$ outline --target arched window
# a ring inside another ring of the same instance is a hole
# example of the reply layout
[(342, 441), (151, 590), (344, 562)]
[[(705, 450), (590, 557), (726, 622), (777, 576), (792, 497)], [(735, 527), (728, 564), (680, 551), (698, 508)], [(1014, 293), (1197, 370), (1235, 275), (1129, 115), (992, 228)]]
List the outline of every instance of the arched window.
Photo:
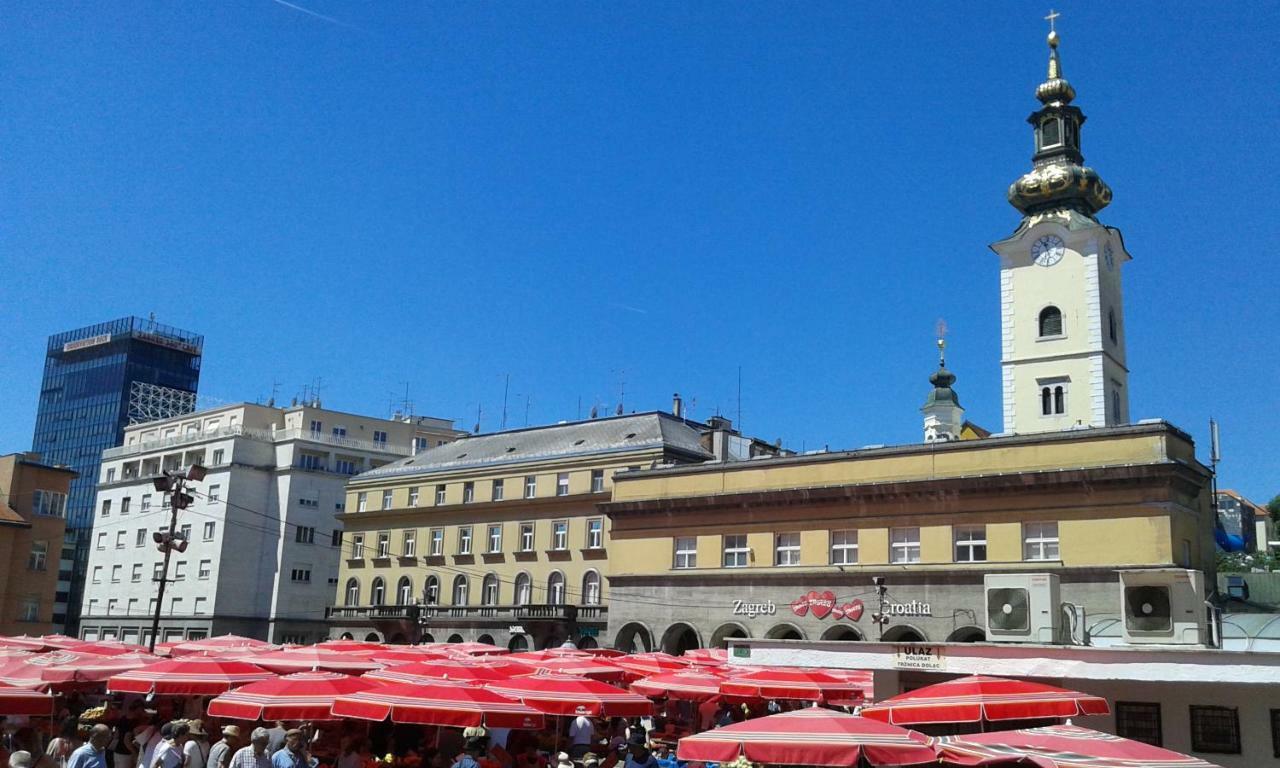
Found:
[(1049, 337), (1062, 335), (1063, 331), (1062, 314), (1060, 310), (1054, 306), (1047, 306), (1039, 313), (1039, 324), (1038, 328), (1040, 337)]
[(1113, 389), (1111, 394), (1113, 418), (1116, 423), (1120, 423), (1122, 419), (1120, 396), (1118, 390)]
[(427, 605), (438, 605), (440, 600), (440, 587), (438, 578), (433, 575), (427, 577), (424, 588), (424, 600)]
[(1109, 337), (1113, 343), (1117, 343), (1117, 326), (1114, 309), (1109, 309), (1108, 312)]
[(1041, 397), (1042, 415), (1052, 415), (1052, 393), (1050, 387), (1043, 387), (1041, 391)]
[(527, 605), (531, 602), (531, 592), (532, 588), (531, 579), (528, 573), (522, 572), (515, 578), (515, 604), (520, 606)]
[(385, 604), (385, 581), (380, 577), (374, 579), (371, 590), (371, 605), (376, 606), (380, 606)]
[(468, 605), (469, 596), (469, 584), (466, 575), (460, 575), (455, 578), (453, 585), (452, 604), (458, 606)]
[(548, 603), (554, 605), (564, 604), (565, 600), (565, 580), (562, 573), (557, 571), (552, 573), (548, 580), (547, 593)]
[(411, 579), (407, 576), (403, 576), (398, 580), (396, 595), (396, 604), (403, 606), (413, 604), (413, 588)]
[(1061, 414), (1065, 413), (1065, 391), (1063, 386), (1059, 385), (1054, 388), (1054, 414)]
[(497, 605), (499, 600), (499, 582), (498, 578), (495, 574), (491, 573), (485, 576), (482, 583), (482, 605)]
[(601, 590), (601, 578), (599, 572), (593, 570), (589, 570), (584, 574), (582, 586), (582, 604), (587, 605), (596, 605), (600, 604)]
[(345, 588), (345, 605), (350, 606), (355, 606), (359, 605), (360, 597), (360, 590), (358, 580), (354, 578), (350, 578), (347, 582)]

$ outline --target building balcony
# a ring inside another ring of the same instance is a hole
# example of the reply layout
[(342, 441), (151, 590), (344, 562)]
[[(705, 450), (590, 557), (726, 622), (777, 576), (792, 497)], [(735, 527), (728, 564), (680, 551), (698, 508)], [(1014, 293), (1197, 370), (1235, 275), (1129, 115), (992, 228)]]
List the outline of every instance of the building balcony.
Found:
[(413, 605), (357, 606), (329, 606), (325, 617), (334, 624), (365, 624), (382, 621), (407, 621), (427, 625), (488, 624), (502, 625), (541, 621), (574, 623), (579, 622), (607, 622), (607, 606), (598, 605), (544, 604), (510, 605)]
[(398, 456), (413, 455), (412, 445), (377, 441), (361, 440), (303, 429), (256, 430), (236, 425), (208, 431), (199, 431), (111, 448), (102, 452), (104, 461), (208, 441), (213, 439), (229, 437), (240, 437), (272, 444), (295, 440), (358, 451), (382, 453)]

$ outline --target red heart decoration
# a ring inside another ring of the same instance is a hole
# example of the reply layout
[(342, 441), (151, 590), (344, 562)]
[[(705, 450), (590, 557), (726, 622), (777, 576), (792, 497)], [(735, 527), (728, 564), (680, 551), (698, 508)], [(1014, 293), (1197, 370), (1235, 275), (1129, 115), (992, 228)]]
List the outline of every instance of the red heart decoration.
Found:
[(802, 596), (791, 602), (791, 609), (796, 616), (803, 617), (809, 612), (809, 600), (808, 596)]
[(861, 600), (856, 599), (844, 606), (844, 611), (845, 617), (854, 622), (858, 621), (864, 613), (864, 605)]
[(815, 618), (822, 619), (826, 618), (831, 613), (835, 606), (836, 598), (833, 592), (828, 590), (811, 598), (810, 605), (811, 611)]
[(845, 611), (843, 606), (838, 606), (833, 609), (832, 614), (833, 619), (838, 620), (845, 618)]

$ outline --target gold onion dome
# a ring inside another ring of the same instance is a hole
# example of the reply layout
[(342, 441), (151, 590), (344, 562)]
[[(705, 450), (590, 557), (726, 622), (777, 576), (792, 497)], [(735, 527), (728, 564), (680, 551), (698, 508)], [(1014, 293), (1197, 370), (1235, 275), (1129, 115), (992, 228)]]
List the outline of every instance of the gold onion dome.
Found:
[(1034, 128), (1036, 152), (1033, 156), (1033, 169), (1016, 180), (1009, 188), (1007, 196), (1010, 203), (1025, 215), (1058, 210), (1074, 210), (1091, 217), (1110, 203), (1112, 198), (1111, 189), (1094, 170), (1083, 165), (1084, 159), (1080, 151), (1080, 130), (1085, 120), (1083, 112), (1071, 103), (1077, 93), (1063, 76), (1058, 51), (1059, 38), (1057, 32), (1050, 32), (1048, 39), (1050, 50), (1047, 79), (1036, 88), (1036, 97), (1044, 106), (1029, 116), (1028, 121)]

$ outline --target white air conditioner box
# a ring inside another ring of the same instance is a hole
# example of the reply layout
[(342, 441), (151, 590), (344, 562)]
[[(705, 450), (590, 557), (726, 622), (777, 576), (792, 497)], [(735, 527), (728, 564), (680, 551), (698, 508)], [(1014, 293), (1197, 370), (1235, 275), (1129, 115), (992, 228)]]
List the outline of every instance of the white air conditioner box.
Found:
[(1059, 637), (1061, 615), (1058, 575), (1045, 573), (1022, 574), (986, 574), (984, 578), (986, 633), (988, 642), (1011, 642), (1053, 644)]
[(1122, 635), (1125, 644), (1205, 645), (1207, 637), (1207, 611), (1205, 603), (1204, 578), (1201, 571), (1182, 569), (1120, 570)]

